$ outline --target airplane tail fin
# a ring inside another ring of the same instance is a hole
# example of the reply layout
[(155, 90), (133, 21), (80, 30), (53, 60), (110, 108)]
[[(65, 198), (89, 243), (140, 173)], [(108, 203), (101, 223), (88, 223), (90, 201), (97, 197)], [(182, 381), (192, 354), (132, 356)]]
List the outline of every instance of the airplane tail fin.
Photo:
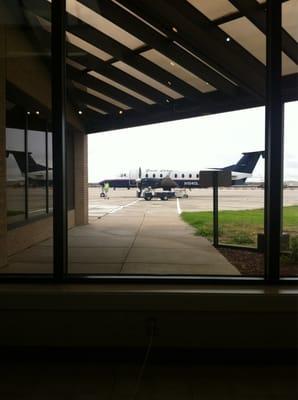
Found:
[(7, 152), (6, 150), (6, 157), (7, 157), (11, 154), (13, 155), (20, 170), (23, 174), (25, 173), (26, 169), (26, 157), (25, 152), (21, 151), (12, 151), (8, 150)]
[(251, 174), (253, 171), (261, 155), (264, 159), (265, 153), (264, 151), (257, 151), (255, 152), (248, 152), (242, 153), (243, 155), (241, 159), (236, 164), (223, 168), (223, 170), (233, 171), (242, 173), (246, 173)]
[[(26, 155), (24, 151), (15, 151), (7, 150), (6, 153), (6, 157), (8, 157), (10, 153), (11, 154), (13, 155), (16, 161), (18, 166), (22, 173), (25, 173), (26, 169)], [(29, 172), (41, 171), (46, 170), (46, 166), (38, 164), (33, 158), (31, 154), (32, 153), (28, 153), (28, 172), (31, 173)]]

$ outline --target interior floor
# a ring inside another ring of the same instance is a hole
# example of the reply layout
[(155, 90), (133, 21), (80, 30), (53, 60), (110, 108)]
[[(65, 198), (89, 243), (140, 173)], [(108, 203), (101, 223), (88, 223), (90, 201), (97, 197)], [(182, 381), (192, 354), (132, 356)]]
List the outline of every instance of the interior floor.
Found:
[(18, 361), (1, 361), (0, 368), (0, 398), (7, 400), (17, 399), (32, 400), (37, 399), (90, 400), (97, 399), (106, 400), (120, 399), (161, 400), (167, 399), (176, 400), (216, 400), (221, 399), (236, 400), (293, 400), (297, 400), (296, 367), (289, 365), (262, 365), (223, 364), (195, 363), (187, 364), (183, 363), (161, 364), (152, 363), (149, 356), (147, 365), (142, 370), (142, 362), (119, 363), (76, 359), (75, 350), (70, 359), (39, 359), (34, 361), (19, 358)]

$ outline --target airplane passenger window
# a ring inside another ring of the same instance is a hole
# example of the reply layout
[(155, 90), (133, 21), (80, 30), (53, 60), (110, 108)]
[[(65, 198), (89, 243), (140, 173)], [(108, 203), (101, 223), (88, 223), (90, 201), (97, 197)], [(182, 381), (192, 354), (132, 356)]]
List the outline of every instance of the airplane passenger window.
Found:
[(148, 174), (146, 174), (145, 177), (148, 178)]
[(183, 179), (185, 175), (183, 174), (181, 176)]
[(192, 174), (189, 174), (189, 178), (192, 178)]
[(196, 178), (199, 178), (199, 174), (196, 174)]
[(175, 174), (174, 177), (177, 178), (177, 174)]
[(164, 177), (163, 176), (163, 174), (160, 174), (160, 178)]
[(153, 178), (157, 177), (155, 176), (157, 175), (153, 174)]

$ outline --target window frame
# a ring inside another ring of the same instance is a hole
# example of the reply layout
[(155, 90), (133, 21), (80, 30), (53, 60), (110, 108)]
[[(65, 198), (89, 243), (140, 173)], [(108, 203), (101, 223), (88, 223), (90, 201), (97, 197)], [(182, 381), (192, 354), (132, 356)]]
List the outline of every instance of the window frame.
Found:
[[(45, 166), (46, 166), (45, 189), (45, 211), (37, 215), (30, 215), (29, 208), (29, 193), (30, 189), (29, 182), (29, 170), (28, 155), (30, 152), (29, 146), (28, 135), (31, 130), (29, 126), (29, 119), (30, 115), (23, 109), (25, 125), (22, 130), (24, 134), (24, 144), (25, 162), (24, 185), (24, 217), (22, 220), (15, 222), (7, 222), (7, 227), (9, 231), (14, 228), (23, 226), (35, 221), (46, 218), (53, 215), (53, 211), (49, 210), (49, 173), (48, 160), (49, 156), (48, 141), (48, 125), (46, 119), (42, 119), (44, 126), (44, 130), (42, 129), (38, 131), (44, 133)], [(36, 130), (32, 130), (34, 132)]]
[[(54, 204), (54, 220), (58, 221), (61, 216), (61, 223), (54, 228), (54, 273), (50, 274), (50, 281), (65, 282), (80, 282), (89, 283), (100, 282), (104, 283), (108, 281), (115, 282), (143, 282), (164, 283), (175, 282), (183, 285), (196, 283), (219, 284), (225, 283), (238, 285), (248, 283), (261, 284), (268, 283), (277, 284), (297, 284), (297, 278), (276, 278), (276, 265), (271, 267), (267, 260), (267, 268), (269, 268), (264, 277), (252, 277), (184, 276), (156, 276), (152, 277), (144, 276), (106, 276), (102, 275), (90, 276), (84, 276), (67, 274), (67, 255), (64, 254), (67, 249), (67, 225), (64, 220), (67, 216), (67, 209), (64, 203), (64, 191), (54, 183), (55, 187)], [(62, 127), (61, 137), (65, 141), (65, 99), (66, 85), (64, 68), (66, 64), (65, 43), (65, 0), (52, 0), (52, 7), (52, 96), (55, 100), (56, 105), (53, 109), (53, 130), (54, 138), (58, 136), (54, 134)], [(273, 117), (267, 113), (269, 106), (274, 104), (278, 110), (278, 101), (282, 97), (275, 94), (279, 92), (281, 84), (280, 75), (275, 83), (272, 77), (278, 75), (278, 66), (274, 65), (274, 60), (281, 56), (281, 44), (279, 38), (281, 31), (281, 2), (274, 2), (274, 0), (268, 0), (267, 9), (268, 26), (267, 43), (270, 36), (270, 42), (267, 48), (269, 59), (267, 66), (267, 78), (266, 131)], [(56, 160), (60, 161), (64, 166), (61, 170), (56, 170), (57, 177), (55, 182), (66, 182), (65, 167), (65, 149), (59, 149), (59, 141), (55, 140), (52, 151), (56, 153)], [(0, 283), (10, 279), (14, 281), (47, 282), (49, 276), (45, 275), (16, 274), (11, 277), (2, 275)], [(275, 152), (281, 160), (277, 148), (268, 147), (266, 149), (266, 159), (272, 157)], [(272, 256), (278, 250), (273, 248), (269, 240), (269, 246), (266, 251)], [(271, 209), (278, 204), (278, 198), (272, 199)], [(272, 180), (266, 182), (266, 189), (271, 184)], [(267, 217), (267, 229), (268, 225), (268, 207), (266, 203)], [(63, 228), (60, 235), (59, 229)], [(54, 166), (58, 165), (54, 161)], [(273, 93), (275, 97), (271, 98)]]

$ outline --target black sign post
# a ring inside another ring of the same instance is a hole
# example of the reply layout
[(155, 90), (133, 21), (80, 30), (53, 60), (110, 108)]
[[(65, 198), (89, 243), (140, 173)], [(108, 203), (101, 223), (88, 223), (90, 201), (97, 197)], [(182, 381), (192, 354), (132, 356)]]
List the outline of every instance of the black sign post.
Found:
[(232, 185), (232, 180), (231, 171), (225, 170), (207, 170), (205, 171), (200, 171), (200, 187), (204, 188), (208, 188), (213, 187), (213, 243), (214, 247), (218, 247), (219, 243), (219, 232), (218, 209), (218, 190), (219, 186), (228, 187)]

